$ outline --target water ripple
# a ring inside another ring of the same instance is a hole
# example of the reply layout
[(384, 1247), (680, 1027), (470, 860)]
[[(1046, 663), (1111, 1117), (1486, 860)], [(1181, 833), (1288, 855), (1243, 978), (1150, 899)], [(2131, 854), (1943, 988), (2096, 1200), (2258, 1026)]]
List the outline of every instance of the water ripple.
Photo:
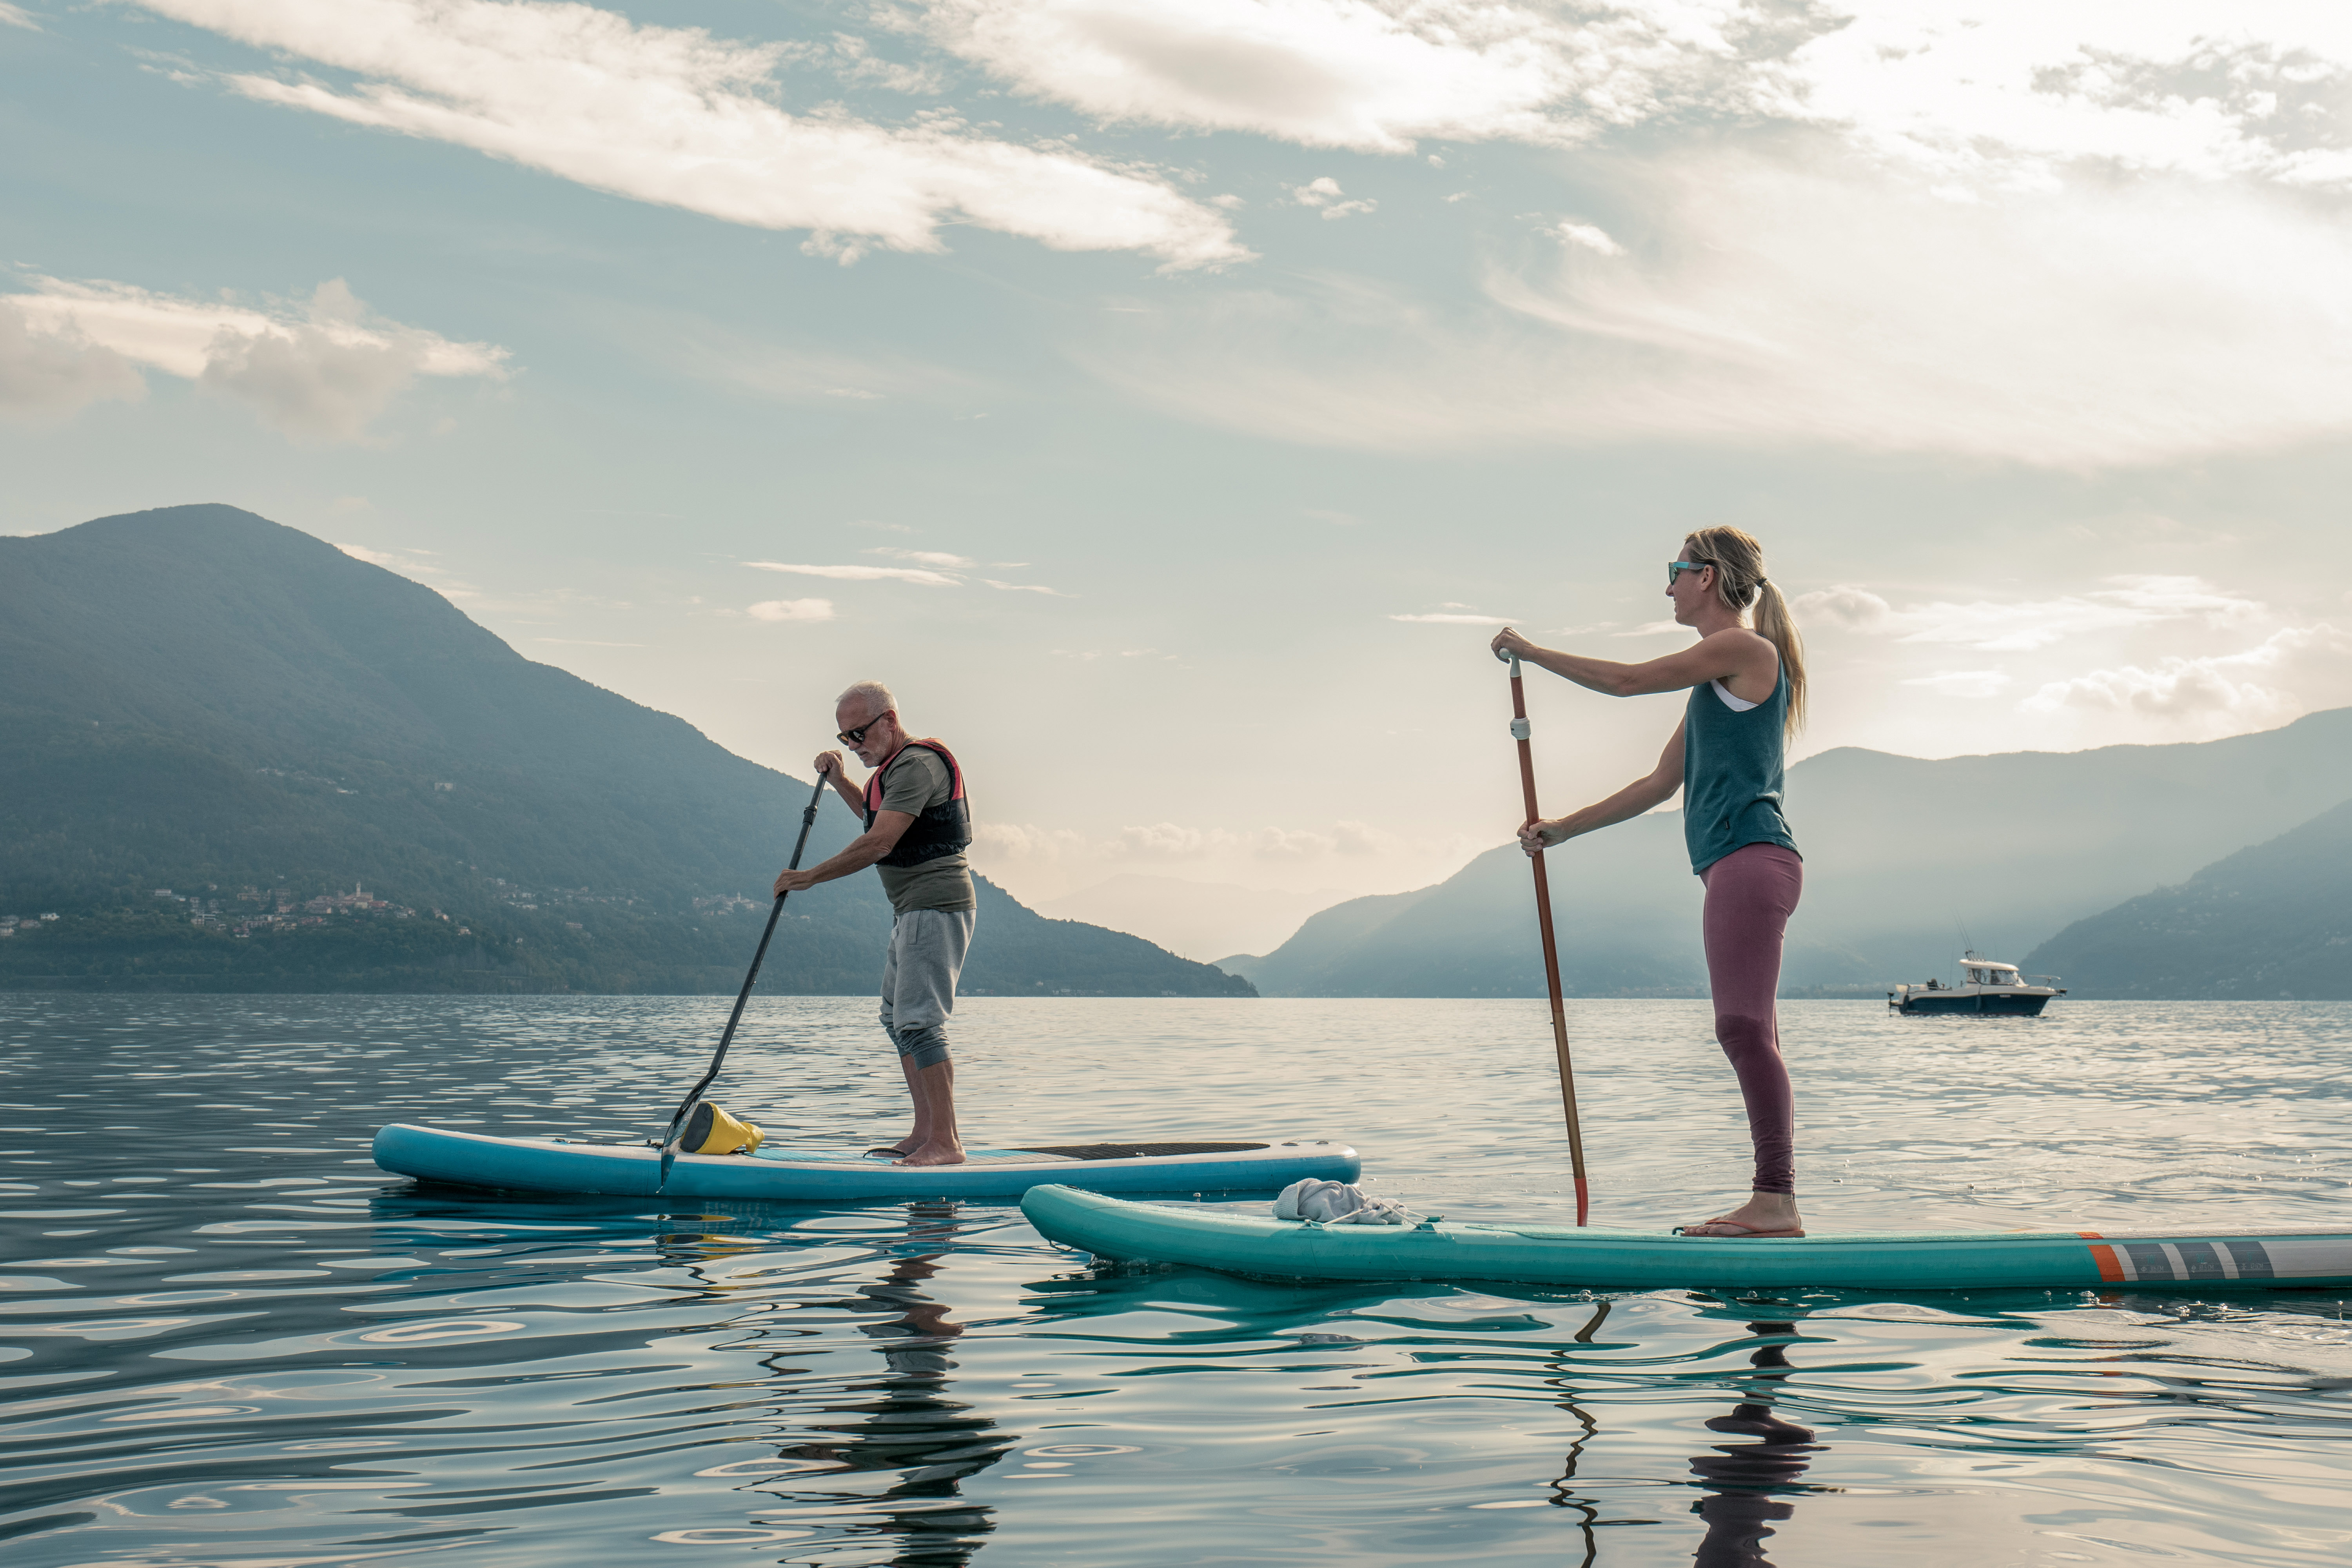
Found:
[[(2341, 1501), (2352, 1449), (2352, 1317), (2339, 1298), (2022, 1291), (1917, 1295), (1279, 1286), (1182, 1271), (1102, 1268), (1048, 1246), (1005, 1205), (842, 1210), (730, 1203), (470, 1196), (387, 1178), (366, 1157), (374, 1127), (391, 1119), (602, 1138), (642, 1136), (708, 1050), (725, 1005), (713, 999), (15, 998), (1, 1002), (0, 1534), (10, 1564), (638, 1564), (669, 1559), (819, 1564), (1536, 1563), (2341, 1563), (2352, 1552)], [(1818, 1225), (2332, 1224), (2346, 1200), (2352, 1007), (2282, 1005), (2073, 1005), (2043, 1021), (1898, 1020), (1865, 1005), (1790, 1005), (1809, 1216)], [(1567, 1188), (1543, 1008), (1522, 1003), (976, 1001), (959, 1013), (960, 1072), (975, 1131), (1064, 1142), (1115, 1134), (1345, 1136), (1366, 1149), (1377, 1190), (1457, 1218), (1556, 1220)], [(1601, 1213), (1612, 1224), (1685, 1220), (1738, 1184), (1741, 1120), (1699, 1004), (1577, 1004), (1578, 1059)], [(864, 1142), (897, 1129), (898, 1079), (861, 1001), (776, 998), (754, 1007), (725, 1096), (780, 1136)]]

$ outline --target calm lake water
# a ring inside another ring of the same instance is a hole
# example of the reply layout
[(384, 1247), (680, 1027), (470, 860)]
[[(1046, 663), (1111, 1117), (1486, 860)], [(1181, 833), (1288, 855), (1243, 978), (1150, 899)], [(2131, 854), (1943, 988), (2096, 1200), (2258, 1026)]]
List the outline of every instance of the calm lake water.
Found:
[[(11, 1565), (614, 1564), (2335, 1564), (2352, 1558), (2352, 1305), (2336, 1293), (1700, 1293), (1267, 1286), (1190, 1271), (1102, 1271), (1044, 1242), (1010, 1205), (818, 1207), (470, 1196), (385, 1176), (366, 1156), (379, 1123), (415, 1120), (503, 1132), (643, 1135), (699, 1069), (725, 1015), (719, 999), (15, 997), (0, 1001), (0, 1554)], [(2108, 1005), (2061, 1002), (2042, 1020), (1898, 1020), (1873, 1003), (1784, 1004), (1801, 1099), (1801, 1180), (1814, 1226), (2341, 1225), (2352, 1166), (2352, 1005)], [(1450, 1216), (1558, 1220), (1571, 1213), (1546, 1016), (1539, 1002), (971, 1000), (955, 1031), (970, 1139), (994, 1143), (1135, 1135), (1328, 1137), (1357, 1142), (1380, 1191)], [(1744, 1184), (1744, 1128), (1701, 1003), (1572, 1004), (1599, 1223), (1668, 1225), (1717, 1212)], [(865, 1143), (899, 1131), (898, 1072), (862, 999), (791, 998), (756, 1004), (720, 1098), (778, 1136)]]

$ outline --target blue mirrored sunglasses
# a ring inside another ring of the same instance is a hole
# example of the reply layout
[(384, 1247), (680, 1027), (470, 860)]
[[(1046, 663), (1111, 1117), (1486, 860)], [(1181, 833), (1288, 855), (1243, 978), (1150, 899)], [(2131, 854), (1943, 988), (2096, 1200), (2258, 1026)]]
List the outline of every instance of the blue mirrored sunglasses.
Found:
[(1668, 583), (1671, 589), (1682, 572), (1699, 570), (1711, 563), (1677, 561), (1668, 563)]

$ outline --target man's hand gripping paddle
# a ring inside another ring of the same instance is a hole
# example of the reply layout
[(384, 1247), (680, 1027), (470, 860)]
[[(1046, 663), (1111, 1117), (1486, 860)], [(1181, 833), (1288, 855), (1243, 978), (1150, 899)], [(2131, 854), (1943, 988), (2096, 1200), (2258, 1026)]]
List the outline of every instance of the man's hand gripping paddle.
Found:
[[(1558, 1066), (1570, 1154), (1579, 1227), (1587, 1226), (1590, 1197), (1565, 1017), (1545, 860), (1540, 851), (1530, 858)], [(1497, 648), (1496, 656), (1508, 665), (1514, 715), (1510, 729), (1517, 744), (1527, 823), (1539, 821), (1520, 661), (1517, 656)]]
[[(716, 1052), (706, 1073), (682, 1100), (667, 1131), (661, 1147), (656, 1195), (665, 1188), (693, 1107), (718, 1076), (744, 1011), (788, 893), (776, 893), (763, 932)], [(821, 773), (806, 809), (788, 869), (798, 868), (830, 774)]]

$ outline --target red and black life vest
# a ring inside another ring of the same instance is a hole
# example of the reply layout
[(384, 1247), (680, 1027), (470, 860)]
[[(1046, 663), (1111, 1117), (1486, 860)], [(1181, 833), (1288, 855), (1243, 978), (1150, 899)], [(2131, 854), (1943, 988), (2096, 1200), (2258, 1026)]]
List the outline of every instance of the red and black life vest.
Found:
[(892, 850), (878, 864), (898, 868), (908, 868), (964, 850), (971, 841), (964, 778), (954, 756), (937, 739), (909, 739), (870, 775), (865, 793), (865, 826), (870, 830), (879, 812), (884, 774), (908, 747), (921, 747), (944, 759), (950, 772), (951, 794), (948, 801), (926, 808), (909, 826)]

